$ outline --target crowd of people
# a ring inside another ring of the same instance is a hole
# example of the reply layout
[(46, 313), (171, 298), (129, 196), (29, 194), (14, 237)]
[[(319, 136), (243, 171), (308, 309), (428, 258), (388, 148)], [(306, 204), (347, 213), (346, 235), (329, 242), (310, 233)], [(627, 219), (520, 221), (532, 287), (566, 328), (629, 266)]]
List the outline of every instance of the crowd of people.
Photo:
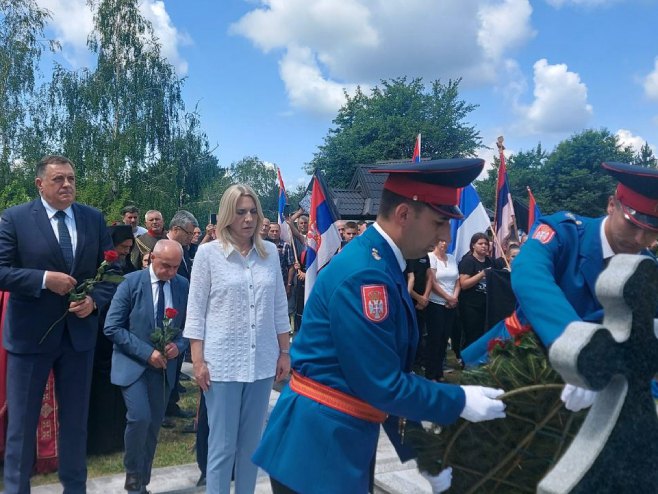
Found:
[[(254, 493), (258, 464), (271, 474), (274, 493), (315, 492), (318, 485), (332, 492), (365, 492), (381, 422), (403, 459), (412, 455), (400, 437), (398, 417), (449, 423), (460, 417), (473, 421), (504, 417), (504, 405), (496, 398), (502, 391), (476, 386), (453, 386), (445, 383), (446, 353), (451, 347), (459, 365), (464, 351), (486, 341), (489, 328), (502, 324), (514, 313), (525, 324), (528, 319), (548, 347), (564, 328), (536, 300), (548, 292), (565, 307), (564, 318), (592, 320), (600, 307), (593, 297), (584, 297), (581, 282), (553, 271), (552, 262), (570, 274), (576, 261), (568, 247), (585, 227), (597, 248), (597, 275), (606, 256), (658, 246), (658, 201), (645, 176), (636, 182), (633, 167), (608, 166), (608, 172), (621, 182), (602, 221), (589, 221), (566, 213), (550, 217), (529, 235), (527, 244), (508, 242), (503, 258), (493, 259), (492, 231), (473, 234), (469, 252), (460, 259), (447, 252), (450, 219), (460, 217), (455, 191), (477, 177), (482, 160), (440, 160), (424, 165), (423, 172), (403, 166), (380, 170), (388, 173), (376, 222), (336, 221), (343, 242), (305, 304), (305, 259), (309, 217), (299, 209), (282, 225), (265, 217), (256, 193), (244, 183), (230, 186), (221, 197), (218, 214), (202, 229), (194, 215), (181, 209), (166, 224), (160, 210), (146, 210), (142, 228), (139, 208), (129, 204), (109, 227), (101, 212), (76, 202), (75, 166), (63, 156), (47, 156), (37, 165), (35, 182), (40, 198), (4, 211), (0, 223), (0, 289), (11, 294), (4, 310), (3, 345), (7, 352), (7, 427), (4, 473), (5, 493), (29, 493), (42, 398), (50, 370), (54, 373), (59, 415), (59, 477), (66, 493), (86, 492), (86, 454), (124, 451), (125, 489), (130, 494), (147, 493), (160, 427), (172, 427), (171, 417), (192, 418), (201, 484), (211, 493), (228, 493), (233, 479), (236, 494)], [(94, 278), (108, 251), (117, 252), (111, 263), (125, 276), (120, 284), (101, 281), (76, 300), (68, 295), (84, 280)], [(200, 390), (197, 410), (184, 410), (179, 406), (183, 363), (187, 357)], [(564, 401), (575, 409), (591, 403), (593, 392), (570, 387)], [(288, 380), (263, 436), (268, 400), (274, 383)], [(517, 301), (512, 288), (517, 262), (523, 275), (516, 283), (529, 287)], [(292, 236), (289, 242), (282, 240), (282, 227)]]

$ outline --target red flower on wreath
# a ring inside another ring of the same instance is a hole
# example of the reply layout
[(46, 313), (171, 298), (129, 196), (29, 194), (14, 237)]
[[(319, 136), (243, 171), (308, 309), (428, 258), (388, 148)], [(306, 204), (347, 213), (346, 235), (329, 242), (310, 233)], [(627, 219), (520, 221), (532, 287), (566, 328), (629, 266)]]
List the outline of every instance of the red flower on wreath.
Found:
[(104, 251), (104, 260), (109, 263), (113, 263), (117, 261), (119, 258), (119, 254), (114, 250), (106, 250), (108, 251)]
[(505, 341), (501, 338), (499, 337), (489, 341), (487, 345), (487, 349), (488, 353), (490, 353), (498, 346), (502, 347), (503, 349), (505, 345)]
[(177, 316), (178, 312), (175, 308), (166, 308), (165, 311), (165, 317), (169, 319), (173, 319)]

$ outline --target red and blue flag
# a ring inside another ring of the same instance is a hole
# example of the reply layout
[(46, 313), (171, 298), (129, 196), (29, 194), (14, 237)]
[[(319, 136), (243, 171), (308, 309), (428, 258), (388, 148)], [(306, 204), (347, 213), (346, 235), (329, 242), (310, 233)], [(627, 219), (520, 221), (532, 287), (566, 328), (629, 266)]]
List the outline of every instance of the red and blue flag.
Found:
[(311, 205), (309, 219), (309, 227), (307, 235), (306, 264), (305, 300), (308, 298), (319, 273), (329, 262), (341, 246), (341, 237), (335, 224), (339, 217), (335, 206), (321, 172), (317, 171), (314, 176), (312, 186)]
[(421, 161), (421, 136), (420, 132), (417, 136), (417, 137), (412, 158), (412, 162), (415, 162), (420, 163)]

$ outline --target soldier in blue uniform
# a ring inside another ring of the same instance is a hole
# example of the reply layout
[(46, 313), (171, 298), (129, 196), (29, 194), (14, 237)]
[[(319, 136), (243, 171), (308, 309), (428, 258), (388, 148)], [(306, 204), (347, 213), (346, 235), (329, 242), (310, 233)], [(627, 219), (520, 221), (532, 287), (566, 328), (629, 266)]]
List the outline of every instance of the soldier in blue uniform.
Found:
[(388, 173), (376, 224), (347, 245), (320, 274), (306, 305), (301, 329), (294, 341), (291, 352), (293, 375), (289, 386), (284, 389), (271, 415), (261, 443), (252, 459), (271, 475), (274, 493), (364, 493), (368, 490), (369, 466), (374, 458), (381, 422), (404, 460), (410, 458), (399, 436), (399, 416), (415, 421), (428, 420), (442, 424), (452, 423), (460, 417), (473, 421), (504, 417), (504, 404), (496, 399), (503, 391), (476, 386), (456, 386), (431, 382), (411, 372), (418, 338), (414, 309), (403, 273), (406, 258), (418, 258), (426, 254), (440, 240), (449, 238), (449, 219), (460, 217), (457, 189), (470, 183), (481, 171), (484, 161), (478, 159), (440, 160), (419, 165), (401, 165), (372, 170)]
[[(514, 326), (530, 324), (547, 348), (560, 336), (568, 324), (574, 321), (600, 322), (604, 314), (595, 293), (595, 283), (610, 257), (619, 253), (652, 255), (647, 249), (658, 237), (658, 170), (621, 163), (602, 163), (603, 169), (619, 181), (615, 194), (608, 199), (607, 216), (595, 219), (578, 216), (568, 212), (562, 212), (542, 217), (515, 259), (512, 274), (512, 285), (518, 304), (515, 314), (500, 324), (462, 353), (465, 361), (473, 363), (485, 355), (486, 342), (494, 336), (509, 336), (508, 331), (514, 332)], [(596, 392), (566, 385), (562, 397), (568, 409), (575, 411), (591, 406)]]

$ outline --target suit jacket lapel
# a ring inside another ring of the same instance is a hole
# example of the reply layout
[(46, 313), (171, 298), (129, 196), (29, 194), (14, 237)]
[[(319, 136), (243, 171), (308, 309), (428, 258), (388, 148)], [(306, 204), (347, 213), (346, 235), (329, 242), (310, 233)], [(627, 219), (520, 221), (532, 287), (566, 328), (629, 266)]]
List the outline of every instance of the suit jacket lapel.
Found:
[(72, 211), (75, 219), (77, 238), (77, 242), (73, 265), (71, 272), (75, 272), (79, 259), (82, 259), (84, 247), (86, 245), (87, 225), (85, 217), (81, 212), (76, 202), (72, 206)]
[(172, 298), (173, 308), (177, 310), (178, 313), (175, 319), (175, 326), (180, 328), (180, 321), (182, 317), (183, 311), (183, 300), (180, 283), (178, 279), (175, 276), (171, 281), (170, 286), (171, 284)]
[(40, 199), (36, 199), (33, 203), (32, 214), (35, 222), (42, 236), (48, 245), (49, 251), (53, 253), (54, 259), (60, 268), (61, 272), (67, 272), (65, 259), (64, 258), (58, 241), (56, 237), (45, 209)]
[(148, 311), (148, 319), (150, 323), (151, 328), (155, 328), (154, 301), (152, 291), (150, 275), (150, 270), (145, 268), (142, 272), (141, 287), (143, 294), (143, 300), (146, 306), (146, 310)]

